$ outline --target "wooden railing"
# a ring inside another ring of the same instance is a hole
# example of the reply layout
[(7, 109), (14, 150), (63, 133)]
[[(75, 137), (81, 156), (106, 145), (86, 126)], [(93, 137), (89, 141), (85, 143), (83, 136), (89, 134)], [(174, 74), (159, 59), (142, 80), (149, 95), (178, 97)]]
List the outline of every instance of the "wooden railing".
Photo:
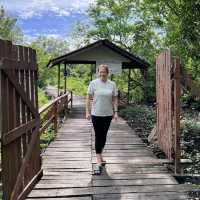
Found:
[[(73, 95), (71, 91), (55, 99), (48, 104), (39, 109), (40, 119), (40, 130), (39, 128), (40, 135), (53, 123), (55, 134), (57, 131), (59, 114), (62, 112), (67, 112), (68, 109), (72, 108), (73, 99)], [(1, 173), (1, 162), (0, 165), (0, 180), (2, 180)], [(0, 191), (2, 191), (2, 185), (0, 182)]]
[(48, 104), (39, 109), (40, 119), (40, 134), (41, 134), (53, 123), (55, 133), (57, 132), (58, 126), (58, 118), (60, 113), (62, 112), (66, 112), (68, 109), (70, 103), (70, 108), (72, 108), (73, 99), (73, 95), (71, 90), (70, 92), (69, 92), (58, 97), (52, 101)]
[(39, 120), (37, 91), (38, 71), (36, 56), (36, 51), (27, 47), (14, 45), (9, 41), (0, 40), (0, 97), (1, 101), (0, 106), (1, 152), (2, 179), (3, 199), (6, 200), (22, 200), (34, 186), (37, 181), (42, 175), (42, 174), (39, 139)]

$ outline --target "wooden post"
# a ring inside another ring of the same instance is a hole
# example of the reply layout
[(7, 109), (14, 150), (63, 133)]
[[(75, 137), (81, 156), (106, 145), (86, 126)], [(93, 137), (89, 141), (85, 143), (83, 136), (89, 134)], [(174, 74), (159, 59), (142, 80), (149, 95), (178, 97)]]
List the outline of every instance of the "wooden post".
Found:
[(111, 74), (111, 82), (113, 79), (113, 74)]
[(128, 78), (128, 91), (127, 104), (131, 103), (130, 102), (130, 79), (131, 73), (131, 69), (129, 67)]
[(64, 107), (64, 112), (65, 118), (67, 118), (68, 108), (68, 102), (69, 96), (68, 98), (69, 93), (66, 97), (66, 99)]
[(70, 94), (71, 92), (71, 108), (72, 110), (73, 102), (73, 94), (71, 90)]
[(147, 69), (141, 69), (141, 72), (143, 76), (143, 79), (144, 83), (143, 81), (144, 88), (143, 93), (144, 91), (144, 100), (146, 103), (147, 99), (147, 94), (146, 96), (147, 92), (147, 86), (146, 88), (147, 84)]
[(55, 136), (57, 134), (58, 124), (58, 101), (56, 101), (54, 105), (54, 126)]
[(57, 96), (60, 96), (60, 64), (58, 64), (58, 83), (57, 92)]
[(66, 94), (67, 82), (67, 75), (66, 72), (67, 74), (66, 67), (66, 62), (64, 65), (64, 94)]
[(174, 121), (175, 119), (174, 127), (175, 145), (174, 150), (175, 148), (175, 174), (180, 174), (180, 159), (181, 155), (180, 148), (180, 92), (181, 94), (180, 87), (180, 61), (177, 57), (176, 59), (174, 59), (174, 95)]
[(91, 66), (90, 79), (91, 82), (93, 78), (93, 63)]

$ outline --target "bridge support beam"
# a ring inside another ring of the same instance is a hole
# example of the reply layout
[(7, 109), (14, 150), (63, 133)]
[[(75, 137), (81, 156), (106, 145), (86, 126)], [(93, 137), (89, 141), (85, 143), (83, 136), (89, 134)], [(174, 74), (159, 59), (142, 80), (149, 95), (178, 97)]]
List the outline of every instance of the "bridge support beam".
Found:
[(60, 64), (58, 64), (58, 80), (57, 93), (57, 97), (60, 96)]

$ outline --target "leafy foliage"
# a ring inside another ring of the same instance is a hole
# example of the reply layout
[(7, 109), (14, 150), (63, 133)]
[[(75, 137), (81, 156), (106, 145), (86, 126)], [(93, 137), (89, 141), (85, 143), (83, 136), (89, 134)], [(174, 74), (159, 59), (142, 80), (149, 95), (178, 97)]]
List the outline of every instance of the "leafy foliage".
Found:
[[(191, 71), (196, 82), (200, 85), (200, 77), (199, 46), (200, 32), (199, 28), (200, 18), (199, 12), (200, 2), (192, 0), (192, 1), (171, 0), (167, 1), (161, 0), (146, 0), (142, 1), (134, 0), (97, 0), (95, 4), (92, 4), (88, 11), (88, 12), (92, 25), (88, 24), (77, 24), (77, 28), (73, 31), (78, 31), (80, 36), (82, 32), (86, 42), (105, 38), (110, 40), (120, 46), (135, 54), (137, 54), (146, 59), (151, 65), (148, 70), (147, 80), (143, 81), (143, 76), (139, 78), (132, 73), (131, 78), (140, 83), (141, 84), (133, 83), (132, 97), (136, 98), (138, 93), (143, 97), (139, 100), (151, 101), (155, 101), (155, 59), (158, 54), (165, 49), (171, 49), (174, 55), (179, 55), (182, 59), (184, 67)], [(119, 87), (126, 91), (126, 86), (125, 81), (120, 83)], [(121, 79), (126, 80), (126, 73), (124, 73)], [(140, 86), (145, 84), (146, 91)]]
[(184, 158), (191, 159), (193, 164), (185, 169), (185, 173), (194, 174), (199, 174), (200, 172), (200, 149), (199, 145), (200, 141), (200, 134), (199, 136), (200, 130), (200, 124), (198, 121), (194, 120), (195, 118), (193, 113), (193, 115), (189, 114), (191, 115), (184, 116), (183, 120), (181, 122), (181, 134), (182, 152), (182, 157)]
[(154, 110), (150, 107), (143, 105), (131, 105), (133, 106), (128, 106), (125, 108), (120, 110), (120, 115), (129, 122), (133, 124), (134, 126), (134, 128), (142, 128), (146, 131), (150, 131), (153, 129), (155, 122), (155, 115)]
[(7, 15), (3, 7), (1, 7), (0, 10), (0, 37), (1, 39), (13, 41), (15, 43), (21, 43), (23, 39), (23, 35), (20, 29), (16, 24), (17, 20), (16, 19), (12, 17)]
[(45, 91), (40, 88), (38, 88), (38, 101), (39, 107), (41, 107), (47, 103), (48, 103), (48, 100), (44, 92)]
[(69, 45), (67, 41), (66, 40), (58, 39), (51, 37), (40, 36), (33, 41), (32, 40), (31, 46), (34, 48), (41, 49), (43, 50), (45, 54), (48, 54), (52, 56), (50, 57), (55, 57), (60, 56), (67, 53), (69, 50)]
[(58, 75), (57, 68), (55, 67), (51, 69), (48, 69), (47, 66), (48, 63), (51, 58), (54, 58), (61, 55), (67, 53), (65, 52), (69, 51), (68, 47), (68, 43), (66, 41), (53, 38), (49, 38), (42, 36), (41, 36), (37, 38), (30, 44), (30, 47), (35, 49), (37, 54), (37, 60), (39, 71), (39, 87), (45, 89), (46, 86), (51, 85), (56, 85), (57, 83), (57, 77)]
[(200, 63), (199, 59), (200, 43), (200, 17), (199, 13), (200, 5), (200, 1), (190, 0), (192, 1), (182, 0), (171, 0), (167, 1), (161, 0), (145, 0), (141, 2), (143, 3), (144, 10), (149, 10), (150, 15), (152, 20), (159, 30), (163, 37), (164, 45), (169, 48), (173, 51), (175, 55), (179, 55), (181, 58), (186, 69), (190, 70), (194, 77), (198, 82), (199, 86), (200, 84), (199, 80), (200, 74)]
[[(117, 0), (116, 1), (110, 0), (97, 0), (95, 4), (92, 4), (88, 11), (90, 22), (93, 25), (87, 24), (76, 24), (76, 28), (73, 32), (79, 32), (78, 37), (83, 30), (85, 37), (85, 42), (92, 41), (100, 39), (108, 39), (118, 45), (132, 53), (138, 55), (143, 58), (146, 58), (151, 65), (148, 71), (148, 75), (146, 80), (144, 81), (143, 73), (137, 71), (131, 73), (131, 79), (134, 80), (131, 85), (131, 97), (132, 101), (136, 102), (141, 101), (154, 101), (155, 89), (155, 57), (158, 52), (158, 47), (163, 46), (160, 37), (156, 33), (149, 17), (145, 13), (140, 7), (139, 1), (125, 0), (121, 1)], [(118, 83), (118, 87), (123, 91), (127, 91), (127, 80), (128, 72), (125, 71), (121, 76), (116, 76), (115, 79)], [(147, 95), (143, 95), (145, 91)], [(122, 79), (122, 81), (118, 80)]]
[(40, 139), (40, 147), (43, 149), (45, 149), (55, 137), (55, 133), (53, 128), (52, 126), (48, 128), (45, 132), (41, 134)]

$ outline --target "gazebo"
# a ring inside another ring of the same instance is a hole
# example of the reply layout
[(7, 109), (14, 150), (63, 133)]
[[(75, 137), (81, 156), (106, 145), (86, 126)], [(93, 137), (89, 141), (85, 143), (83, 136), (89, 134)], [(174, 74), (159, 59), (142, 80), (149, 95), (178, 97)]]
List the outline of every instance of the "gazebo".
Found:
[(64, 72), (65, 76), (64, 77), (65, 81), (64, 90), (66, 93), (66, 83), (67, 65), (74, 64), (91, 64), (91, 80), (93, 74), (96, 71), (98, 64), (106, 64), (111, 68), (112, 74), (120, 74), (123, 69), (127, 69), (129, 70), (128, 77), (128, 102), (129, 104), (130, 84), (130, 80), (131, 70), (134, 69), (141, 69), (141, 70), (145, 75), (147, 69), (149, 65), (149, 63), (137, 56), (125, 50), (106, 39), (102, 40), (99, 40), (93, 43), (63, 55), (50, 60), (49, 61), (47, 65), (48, 68), (53, 68), (51, 67), (57, 66), (58, 68), (58, 96), (60, 95), (59, 91), (60, 87), (60, 71), (61, 65), (64, 65)]

